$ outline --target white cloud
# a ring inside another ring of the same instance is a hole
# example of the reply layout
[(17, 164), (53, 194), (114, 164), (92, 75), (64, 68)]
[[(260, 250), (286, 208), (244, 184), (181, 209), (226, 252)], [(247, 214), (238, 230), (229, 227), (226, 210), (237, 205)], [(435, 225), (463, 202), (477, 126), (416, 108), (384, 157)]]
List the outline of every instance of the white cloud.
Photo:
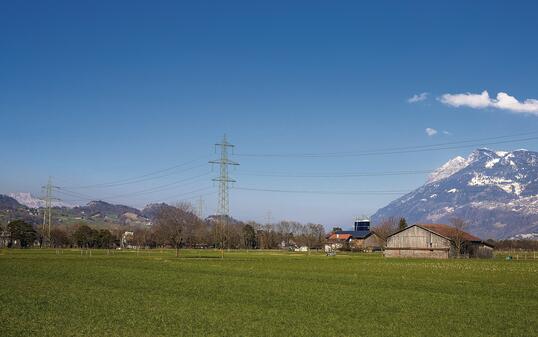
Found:
[(439, 132), (436, 129), (430, 128), (429, 127), (425, 129), (426, 134), (431, 137), (432, 136), (436, 135)]
[(441, 132), (445, 135), (452, 135), (452, 133), (450, 131), (444, 130)]
[(450, 105), (455, 107), (466, 106), (474, 108), (485, 108), (491, 105), (491, 100), (487, 91), (484, 91), (480, 94), (473, 94), (469, 93), (461, 94), (445, 94), (441, 96), (440, 101), (445, 104)]
[(527, 99), (523, 102), (519, 102), (515, 97), (511, 96), (503, 92), (497, 93), (497, 98), (494, 103), (496, 108), (508, 110), (516, 112), (529, 113), (538, 115), (538, 100), (534, 99)]
[(426, 100), (429, 94), (426, 92), (422, 92), (424, 93), (416, 94), (414, 95), (407, 100), (409, 104), (410, 103), (415, 103)]
[(462, 94), (445, 94), (440, 97), (440, 101), (445, 104), (456, 107), (465, 106), (478, 109), (490, 107), (510, 111), (516, 113), (523, 113), (537, 115), (538, 117), (538, 100), (534, 99), (527, 99), (522, 102), (519, 101), (514, 97), (504, 92), (499, 92), (495, 98), (491, 98), (486, 90), (479, 94), (466, 93)]

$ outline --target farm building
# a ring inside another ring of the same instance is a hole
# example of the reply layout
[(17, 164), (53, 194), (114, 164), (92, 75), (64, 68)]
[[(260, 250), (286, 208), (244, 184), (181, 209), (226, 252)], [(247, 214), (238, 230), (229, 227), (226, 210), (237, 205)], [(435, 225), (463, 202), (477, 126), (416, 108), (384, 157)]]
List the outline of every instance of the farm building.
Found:
[(331, 233), (328, 237), (328, 244), (334, 249), (340, 249), (346, 246), (351, 249), (370, 250), (380, 249), (383, 245), (383, 240), (374, 232), (370, 230), (370, 224), (369, 220), (357, 220), (354, 224), (354, 230), (348, 231), (338, 231)]
[(457, 256), (457, 247), (460, 246), (460, 250), (461, 256), (472, 257), (489, 258), (493, 256), (493, 247), (483, 241), (479, 238), (468, 233), (447, 225), (441, 224), (417, 224), (406, 228), (391, 235), (387, 238), (385, 252), (385, 257), (407, 257), (430, 258), (442, 258), (444, 259)]
[(10, 240), (10, 233), (7, 231), (0, 231), (0, 248), (8, 247)]

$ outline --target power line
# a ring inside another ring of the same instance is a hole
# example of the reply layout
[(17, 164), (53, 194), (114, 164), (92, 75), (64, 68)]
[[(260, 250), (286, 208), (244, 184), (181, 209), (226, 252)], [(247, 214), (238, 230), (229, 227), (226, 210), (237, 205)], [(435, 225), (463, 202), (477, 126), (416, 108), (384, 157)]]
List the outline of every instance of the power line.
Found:
[(400, 171), (362, 172), (336, 173), (332, 174), (328, 173), (324, 174), (301, 174), (269, 173), (255, 173), (243, 172), (240, 174), (248, 176), (271, 177), (298, 178), (337, 178), (360, 177), (383, 176), (392, 176), (409, 175), (431, 173), (435, 170), (409, 170), (407, 171)]
[(98, 200), (101, 198), (98, 198), (86, 195), (87, 194), (82, 194), (60, 188), (60, 189), (57, 190), (58, 193), (71, 197), (82, 198), (78, 200), (69, 200), (71, 201), (75, 201)]
[[(165, 197), (155, 200), (147, 202), (149, 204), (180, 197), (188, 195), (195, 194), (192, 198), (188, 198), (183, 200), (188, 200), (209, 195), (215, 194), (214, 190), (212, 193), (199, 194), (199, 192), (208, 191), (214, 188), (210, 186), (205, 187), (197, 189)], [(95, 198), (89, 197), (91, 198), (85, 198), (73, 201), (84, 201), (99, 200), (103, 200), (103, 198)], [(73, 196), (77, 197), (76, 194), (70, 194), (64, 190), (57, 192), (65, 194), (69, 196)], [(109, 199), (104, 199), (108, 202), (119, 204), (122, 202), (116, 201), (112, 201)]]
[[(449, 142), (419, 146), (395, 147), (369, 151), (353, 152), (300, 153), (292, 154), (241, 154), (245, 157), (296, 157), (309, 158), (326, 157), (369, 156), (443, 150), (477, 146), (518, 142), (538, 139), (537, 132), (526, 132), (517, 134), (492, 137), (453, 142)], [(164, 177), (201, 167), (205, 164), (185, 168), (179, 172), (176, 170), (198, 161), (199, 159), (193, 160), (135, 177), (91, 185), (64, 187), (53, 186), (60, 193), (85, 200), (103, 200), (73, 190), (96, 188), (110, 188), (139, 183)], [(398, 171), (345, 172), (305, 174), (266, 172), (245, 172), (244, 175), (264, 177), (301, 178), (341, 178), (408, 175), (431, 173), (433, 170), (404, 170)], [(220, 164), (220, 176), (212, 180), (219, 183), (218, 215), (229, 215), (229, 183), (236, 182), (228, 176), (228, 165), (238, 165), (238, 163), (229, 159), (228, 149), (234, 147), (224, 136), (222, 141), (214, 145), (220, 148), (220, 159), (209, 162), (213, 164)], [(383, 190), (377, 191), (342, 191), (270, 189), (250, 187), (237, 187), (238, 190), (281, 193), (320, 194), (349, 195), (374, 194), (382, 195), (407, 193), (408, 191)], [(113, 195), (103, 198), (107, 200), (125, 197), (141, 196), (175, 188), (187, 181), (195, 182), (197, 178), (202, 178), (210, 173), (205, 173), (176, 181), (128, 193)], [(203, 191), (210, 188), (202, 188), (194, 191), (185, 192), (178, 195), (167, 197), (168, 199)], [(44, 225), (46, 221), (46, 215), (44, 214)], [(51, 219), (49, 210), (47, 214)], [(52, 204), (49, 200), (46, 204)]]
[(134, 196), (145, 195), (153, 193), (167, 190), (172, 189), (177, 187), (176, 185), (189, 181), (194, 182), (195, 179), (208, 176), (212, 172), (205, 172), (207, 173), (200, 174), (169, 183), (153, 187), (132, 192), (118, 195), (110, 196), (110, 198), (115, 198), (129, 196)]
[(133, 192), (110, 196), (107, 196), (98, 198), (91, 196), (83, 194), (77, 193), (74, 191), (63, 189), (58, 190), (59, 192), (76, 197), (83, 198), (83, 200), (107, 200), (112, 202), (116, 202), (117, 198), (130, 197), (144, 196), (150, 194), (158, 192), (166, 191), (171, 189), (178, 188), (176, 185), (182, 182), (190, 181), (189, 183), (181, 186), (184, 187), (193, 183), (197, 181), (202, 181), (202, 179), (192, 180), (195, 178), (203, 177), (209, 175), (209, 173), (204, 173), (206, 174), (199, 175), (178, 181), (168, 184), (146, 189)]
[(197, 194), (191, 198), (187, 198), (182, 200), (189, 200), (209, 195), (215, 194), (214, 190), (212, 193), (198, 194), (197, 193), (213, 189), (213, 187), (209, 186), (210, 187), (206, 187), (198, 189), (183, 193), (170, 196), (161, 198), (158, 200), (168, 200), (178, 198), (183, 196), (193, 194)]
[(206, 173), (197, 175), (169, 183), (149, 188), (128, 193), (121, 194), (109, 196), (98, 198), (85, 194), (67, 189), (63, 187), (58, 187), (58, 192), (60, 193), (79, 198), (83, 201), (100, 200), (106, 200), (112, 202), (118, 202), (117, 198), (138, 196), (145, 195), (172, 189), (179, 187), (175, 185), (177, 185), (190, 180), (189, 184), (202, 179), (196, 179), (207, 176), (211, 173), (206, 171)]
[[(452, 149), (467, 148), (480, 146), (501, 144), (519, 142), (533, 140), (537, 140), (538, 137), (529, 137), (506, 140), (503, 141), (487, 142), (486, 141), (498, 139), (509, 138), (532, 135), (536, 135), (538, 132), (527, 132), (518, 134), (483, 138), (464, 141), (450, 142), (428, 145), (401, 147), (397, 147), (366, 151), (358, 152), (353, 151), (341, 152), (309, 153), (267, 154), (253, 154), (251, 153), (237, 154), (237, 156), (245, 157), (276, 158), (274, 157), (292, 158), (296, 157), (303, 158), (336, 157), (374, 156), (379, 155), (385, 155), (409, 153), (434, 151)], [(459, 144), (467, 144), (465, 145), (457, 145)]]
[(340, 195), (385, 195), (404, 194), (410, 192), (407, 190), (374, 190), (352, 191), (333, 191), (311, 190), (296, 190), (274, 189), (255, 188), (247, 187), (234, 187), (234, 189), (239, 190), (251, 191), (266, 192), (286, 193), (309, 194), (317, 194)]
[(102, 183), (95, 184), (91, 185), (71, 186), (64, 186), (64, 188), (73, 189), (79, 189), (102, 188), (114, 187), (137, 183), (169, 176), (182, 172), (188, 171), (197, 168), (205, 166), (205, 164), (190, 167), (180, 171), (168, 173), (163, 175), (153, 176), (160, 173), (171, 171), (198, 161), (201, 159), (196, 159), (186, 162), (163, 169), (151, 172), (140, 176), (123, 179)]

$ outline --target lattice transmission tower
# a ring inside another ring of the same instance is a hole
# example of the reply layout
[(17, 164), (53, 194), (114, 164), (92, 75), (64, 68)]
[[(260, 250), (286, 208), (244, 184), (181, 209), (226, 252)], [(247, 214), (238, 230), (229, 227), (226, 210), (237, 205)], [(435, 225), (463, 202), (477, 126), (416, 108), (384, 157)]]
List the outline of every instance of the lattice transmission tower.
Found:
[(197, 201), (196, 214), (200, 219), (204, 219), (204, 201), (202, 197), (200, 196)]
[(47, 185), (43, 186), (42, 187), (44, 191), (44, 196), (43, 198), (45, 202), (45, 206), (43, 212), (42, 235), (42, 245), (47, 246), (45, 245), (50, 245), (51, 238), (50, 233), (51, 233), (52, 217), (52, 201), (59, 201), (59, 199), (53, 197), (53, 190), (59, 187), (52, 185), (52, 179), (53, 178), (49, 177)]
[(220, 176), (211, 180), (218, 182), (219, 186), (218, 204), (217, 215), (218, 215), (226, 220), (229, 216), (229, 183), (235, 182), (235, 180), (231, 178), (228, 173), (228, 166), (233, 165), (238, 165), (240, 164), (229, 159), (228, 149), (230, 148), (234, 149), (234, 145), (229, 143), (227, 139), (226, 135), (224, 135), (222, 140), (220, 143), (216, 143), (215, 146), (220, 148), (220, 159), (216, 160), (209, 161), (209, 163), (214, 164), (219, 164), (220, 170)]

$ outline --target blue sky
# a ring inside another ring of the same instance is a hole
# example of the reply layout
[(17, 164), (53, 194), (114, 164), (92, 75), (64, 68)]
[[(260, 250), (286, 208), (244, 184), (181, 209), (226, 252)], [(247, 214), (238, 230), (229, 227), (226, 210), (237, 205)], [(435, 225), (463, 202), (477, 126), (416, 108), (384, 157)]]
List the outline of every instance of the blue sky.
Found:
[[(0, 193), (28, 191), (40, 196), (40, 188), (51, 175), (55, 184), (91, 197), (142, 207), (146, 202), (172, 202), (204, 195), (206, 214), (215, 211), (217, 190), (209, 179), (217, 174), (206, 161), (216, 157), (213, 146), (225, 132), (236, 147), (234, 159), (242, 164), (231, 172), (237, 181), (236, 187), (304, 191), (350, 192), (363, 191), (409, 191), (421, 185), (428, 174), (357, 177), (270, 177), (266, 174), (299, 175), (335, 175), (354, 172), (421, 171), (434, 169), (456, 155), (467, 155), (473, 148), (368, 156), (334, 157), (250, 157), (243, 154), (279, 154), (366, 151), (393, 147), (421, 146), (537, 131), (538, 117), (533, 99), (538, 99), (537, 22), (535, 17), (538, 7), (533, 1), (454, 1), (438, 3), (423, 1), (401, 3), (378, 1), (363, 5), (357, 2), (275, 1), (267, 2), (91, 1), (26, 1), (0, 3), (0, 139), (3, 160), (0, 166)], [(396, 198), (399, 194), (359, 195), (281, 193), (232, 189), (230, 210), (234, 217), (264, 221), (269, 210), (274, 220), (291, 219), (349, 226), (354, 215), (369, 214)], [(154, 179), (103, 188), (78, 188), (139, 176), (186, 162), (191, 164), (156, 175)], [(538, 148), (538, 140), (526, 140), (488, 146), (497, 149)], [(519, 100), (513, 104), (496, 96), (501, 91)], [(409, 104), (408, 98), (427, 92), (426, 99)], [(173, 183), (168, 189), (147, 194), (148, 189)], [(84, 203), (88, 200), (61, 195), (63, 200)], [(442, 96), (471, 93), (478, 95), (487, 89), (488, 96)], [(428, 136), (425, 128), (437, 129), (437, 134)]]

